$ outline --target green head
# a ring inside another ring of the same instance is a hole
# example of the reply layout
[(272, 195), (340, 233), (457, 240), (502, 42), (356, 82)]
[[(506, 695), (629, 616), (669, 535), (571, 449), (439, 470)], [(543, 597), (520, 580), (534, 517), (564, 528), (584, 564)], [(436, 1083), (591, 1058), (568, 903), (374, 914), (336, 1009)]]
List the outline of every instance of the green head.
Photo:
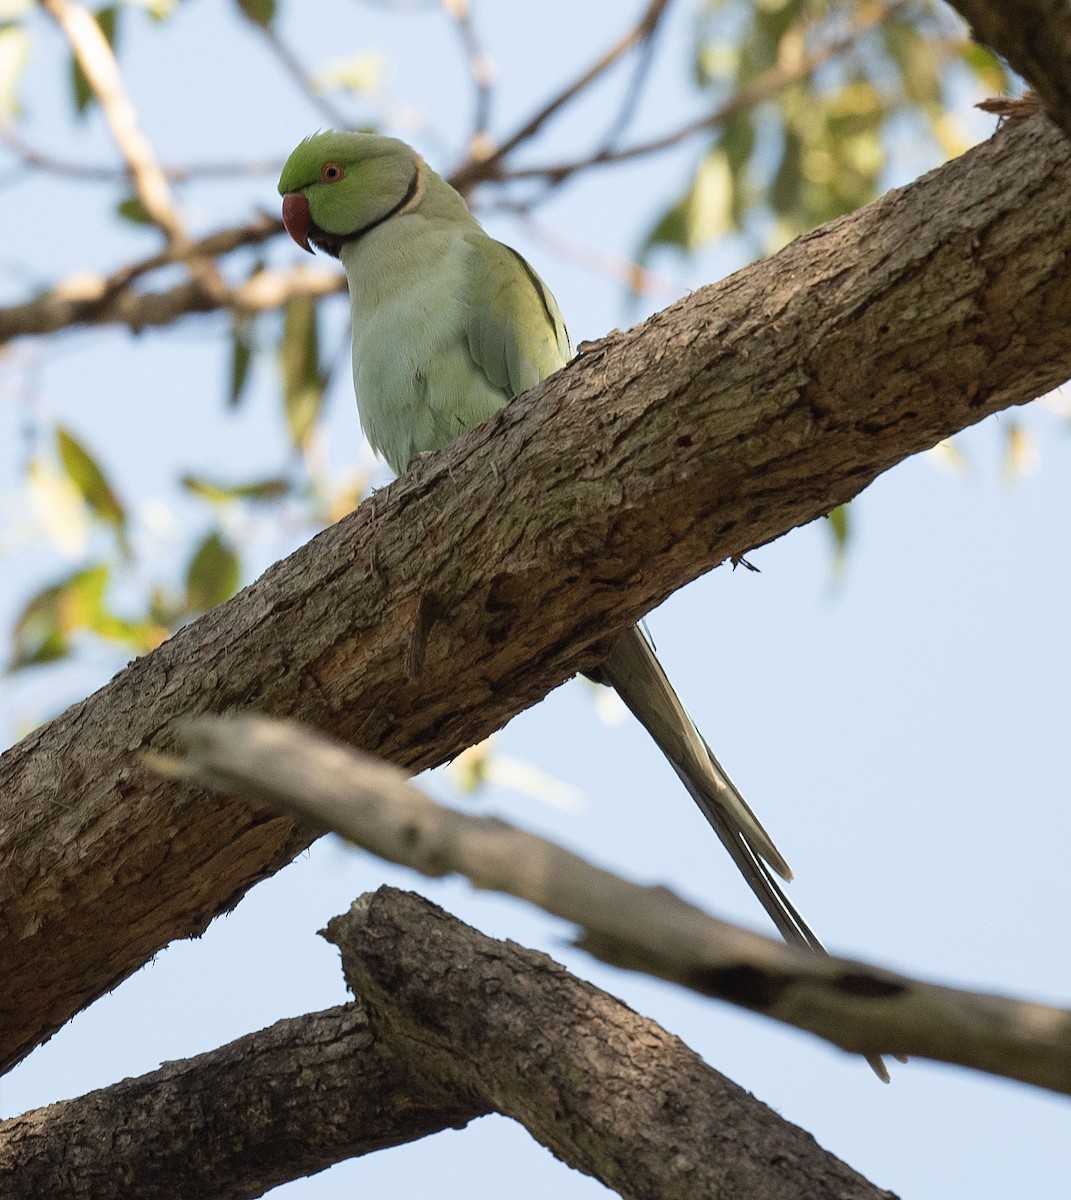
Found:
[(283, 220), (288, 232), (301, 247), (311, 251), (310, 243), (337, 257), (343, 243), (359, 238), (384, 221), (415, 206), (421, 198), (425, 172), (424, 164), (412, 148), (397, 139), (365, 133), (328, 132), (307, 137), (291, 154), (284, 167), (277, 189), (283, 197)]

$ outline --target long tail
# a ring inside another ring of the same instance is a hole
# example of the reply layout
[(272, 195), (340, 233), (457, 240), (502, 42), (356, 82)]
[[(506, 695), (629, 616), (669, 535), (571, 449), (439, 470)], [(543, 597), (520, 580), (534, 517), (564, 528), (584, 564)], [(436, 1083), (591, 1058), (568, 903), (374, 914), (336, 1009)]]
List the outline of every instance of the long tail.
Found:
[[(786, 942), (825, 954), (824, 946), (783, 891), (775, 875), (789, 882), (793, 875), (786, 862), (689, 717), (643, 632), (636, 626), (618, 640), (593, 677), (613, 687), (662, 750)], [(866, 1056), (877, 1076), (887, 1082), (889, 1075), (880, 1056)]]

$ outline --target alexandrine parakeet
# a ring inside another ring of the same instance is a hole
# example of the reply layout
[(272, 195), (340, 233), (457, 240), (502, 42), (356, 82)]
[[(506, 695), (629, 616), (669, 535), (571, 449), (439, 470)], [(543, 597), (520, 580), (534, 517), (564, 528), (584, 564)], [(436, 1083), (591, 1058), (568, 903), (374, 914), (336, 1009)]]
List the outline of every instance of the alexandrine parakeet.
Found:
[[(353, 375), (361, 422), (371, 444), (399, 475), (422, 453), (439, 450), (568, 362), (574, 352), (558, 305), (544, 283), (520, 254), (486, 235), (459, 194), (402, 141), (372, 134), (327, 132), (306, 139), (290, 155), (279, 182), (286, 231), (307, 251), (312, 245), (340, 259), (348, 278), (352, 321)], [(661, 749), (787, 941), (820, 950), (820, 943), (782, 891), (775, 877), (792, 878), (787, 864), (689, 718), (643, 633), (637, 627), (620, 638), (594, 677), (615, 688)]]

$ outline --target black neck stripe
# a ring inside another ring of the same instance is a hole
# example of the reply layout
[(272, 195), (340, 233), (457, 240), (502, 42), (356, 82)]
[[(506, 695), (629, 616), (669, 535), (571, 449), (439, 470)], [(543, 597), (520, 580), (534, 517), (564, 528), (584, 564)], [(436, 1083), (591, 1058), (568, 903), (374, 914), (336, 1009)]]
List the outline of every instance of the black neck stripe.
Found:
[(419, 186), (421, 173), (419, 163), (415, 162), (412, 177), (405, 193), (396, 205), (380, 216), (363, 226), (347, 234), (338, 236), (336, 240), (341, 244), (356, 242), (377, 227), (401, 212), (415, 199)]

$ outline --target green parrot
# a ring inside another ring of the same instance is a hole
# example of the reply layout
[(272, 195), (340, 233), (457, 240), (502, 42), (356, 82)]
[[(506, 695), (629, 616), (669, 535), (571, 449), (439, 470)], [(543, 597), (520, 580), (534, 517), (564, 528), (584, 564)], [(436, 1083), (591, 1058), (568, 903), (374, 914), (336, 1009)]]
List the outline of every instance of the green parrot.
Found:
[[(463, 198), (407, 144), (387, 136), (328, 131), (305, 139), (289, 157), (279, 182), (285, 228), (302, 249), (317, 248), (341, 260), (348, 280), (352, 322), (353, 377), (362, 426), (373, 448), (401, 475), (421, 453), (439, 450), (568, 362), (574, 353), (559, 307), (543, 281), (519, 253), (489, 237), (470, 213)], [(664, 753), (786, 941), (821, 951), (821, 945), (774, 878), (791, 879), (789, 867), (687, 714), (641, 629), (623, 634), (593, 677), (615, 688)]]

